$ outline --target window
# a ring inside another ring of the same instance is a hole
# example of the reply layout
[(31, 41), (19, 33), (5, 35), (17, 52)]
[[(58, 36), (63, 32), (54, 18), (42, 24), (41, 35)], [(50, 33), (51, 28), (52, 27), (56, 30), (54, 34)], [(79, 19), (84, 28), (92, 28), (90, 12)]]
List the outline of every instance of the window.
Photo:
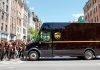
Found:
[(13, 19), (14, 21), (13, 16), (11, 22), (11, 28), (10, 26), (12, 33), (13, 31)]
[(92, 16), (92, 11), (90, 11), (90, 16)]
[(19, 34), (19, 27), (17, 27), (17, 31)]
[(0, 10), (2, 6), (1, 7), (1, 2), (0, 5)]
[(6, 12), (8, 12), (8, 5), (6, 5)]
[(97, 18), (97, 23), (99, 19), (98, 20), (98, 15)]
[(19, 17), (19, 24), (21, 27), (21, 19)]
[(26, 31), (23, 27), (23, 34), (26, 34)]
[(95, 18), (95, 23), (96, 21), (96, 16)]
[(94, 0), (94, 3), (96, 3), (96, 0)]
[(95, 12), (95, 7), (94, 9), (94, 14)]
[(97, 10), (97, 5), (96, 8), (96, 13), (98, 9)]
[(5, 25), (5, 30), (7, 33), (7, 25)]
[(42, 41), (46, 42), (51, 41), (51, 33), (49, 32), (41, 32), (40, 37)]
[(26, 39), (26, 36), (23, 36), (23, 39)]
[(96, 2), (93, 0), (93, 4)]
[(3, 9), (4, 11), (4, 7), (5, 3), (3, 1)]
[(21, 20), (18, 16), (17, 19), (17, 25), (21, 26)]
[(18, 17), (17, 16), (17, 26), (19, 22)]
[(8, 0), (6, 0), (7, 2), (8, 4)]
[(18, 16), (21, 16), (21, 13), (17, 11)]
[(4, 12), (2, 12), (2, 19), (4, 19)]
[(6, 13), (6, 23), (8, 20), (8, 15)]
[(100, 8), (100, 3), (99, 5), (99, 10)]
[(21, 32), (21, 27), (20, 29), (20, 34)]
[(3, 23), (1, 23), (1, 30), (3, 30)]
[(91, 4), (90, 2), (90, 9), (92, 5)]
[(89, 17), (89, 12), (88, 14), (88, 19)]
[(87, 20), (87, 14), (85, 17), (85, 20)]
[(93, 19), (91, 19), (91, 23), (93, 23)]
[(27, 21), (28, 23), (27, 19), (27, 15), (24, 14), (24, 18), (23, 25), (25, 28), (27, 25)]

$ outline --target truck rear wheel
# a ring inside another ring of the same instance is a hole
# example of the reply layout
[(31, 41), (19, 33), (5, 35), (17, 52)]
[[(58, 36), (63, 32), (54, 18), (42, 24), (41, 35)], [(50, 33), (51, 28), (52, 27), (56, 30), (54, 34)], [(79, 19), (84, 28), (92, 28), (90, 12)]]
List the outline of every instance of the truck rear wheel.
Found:
[(35, 61), (39, 59), (39, 55), (37, 51), (31, 51), (29, 54), (29, 59), (33, 61)]
[(86, 50), (84, 54), (84, 58), (87, 60), (92, 60), (94, 56), (94, 55), (93, 51), (89, 50)]

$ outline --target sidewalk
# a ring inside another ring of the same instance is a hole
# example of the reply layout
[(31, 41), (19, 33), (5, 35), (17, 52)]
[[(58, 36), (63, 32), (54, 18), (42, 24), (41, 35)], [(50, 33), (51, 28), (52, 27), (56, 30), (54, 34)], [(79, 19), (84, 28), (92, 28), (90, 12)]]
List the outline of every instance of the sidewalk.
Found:
[(19, 59), (12, 59), (9, 61), (6, 60), (0, 61), (0, 65), (5, 64), (5, 65), (12, 64), (20, 64), (25, 62), (23, 61), (22, 61)]

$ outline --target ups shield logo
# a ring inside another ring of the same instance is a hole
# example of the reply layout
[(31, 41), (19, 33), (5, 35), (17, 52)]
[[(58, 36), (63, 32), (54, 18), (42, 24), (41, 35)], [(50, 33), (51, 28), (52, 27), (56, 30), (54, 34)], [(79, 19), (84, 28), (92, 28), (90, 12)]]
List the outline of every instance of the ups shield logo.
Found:
[(55, 34), (54, 32), (54, 36), (56, 40), (59, 40), (61, 37), (61, 33), (60, 32), (56, 32)]

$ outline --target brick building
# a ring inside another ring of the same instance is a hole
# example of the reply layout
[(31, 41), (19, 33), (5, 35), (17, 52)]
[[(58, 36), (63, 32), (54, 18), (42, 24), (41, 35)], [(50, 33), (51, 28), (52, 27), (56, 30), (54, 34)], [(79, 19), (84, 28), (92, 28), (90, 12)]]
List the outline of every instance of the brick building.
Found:
[(86, 4), (83, 9), (84, 9), (85, 22), (92, 23), (96, 23), (94, 22), (99, 23), (100, 23), (100, 0), (88, 0), (88, 2), (86, 2)]
[(20, 39), (24, 40), (22, 39), (27, 39), (27, 27), (29, 19), (29, 9), (26, 3), (26, 0), (0, 0), (0, 39), (13, 40)]
[(10, 4), (10, 0), (0, 0), (0, 39), (7, 39), (9, 34), (9, 19), (10, 9), (9, 11)]

